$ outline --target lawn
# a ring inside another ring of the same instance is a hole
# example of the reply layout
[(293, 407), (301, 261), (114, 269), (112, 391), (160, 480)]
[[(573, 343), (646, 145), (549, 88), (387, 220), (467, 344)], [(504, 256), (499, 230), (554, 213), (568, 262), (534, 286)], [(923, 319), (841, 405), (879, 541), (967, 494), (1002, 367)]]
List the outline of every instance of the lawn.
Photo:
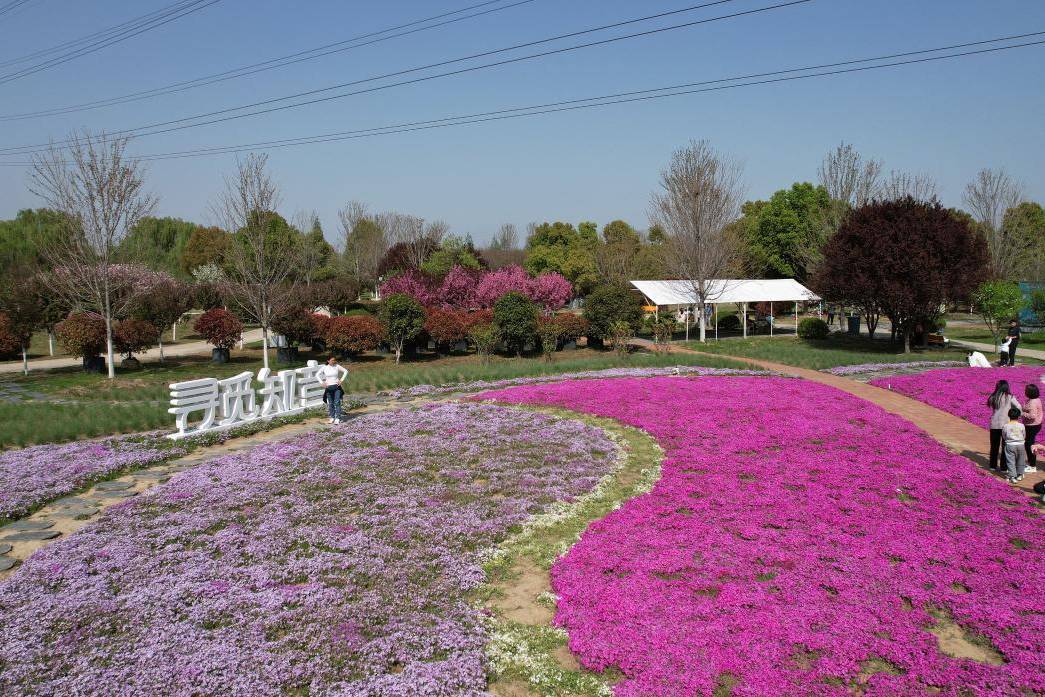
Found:
[[(0, 447), (46, 443), (172, 427), (173, 419), (167, 412), (170, 383), (204, 377), (228, 377), (246, 370), (256, 372), (262, 367), (259, 350), (235, 351), (231, 363), (214, 365), (205, 357), (180, 358), (161, 363), (146, 363), (141, 370), (129, 371), (118, 369), (115, 381), (74, 368), (0, 377), (0, 394), (20, 401), (0, 401)], [(735, 360), (678, 354), (638, 354), (622, 357), (612, 352), (585, 349), (557, 354), (554, 362), (532, 357), (514, 358), (495, 356), (487, 365), (471, 355), (441, 357), (434, 354), (422, 354), (397, 366), (390, 356), (367, 355), (347, 364), (351, 374), (344, 386), (348, 393), (369, 393), (403, 387), (501, 379), (623, 367), (659, 367), (683, 364), (716, 367), (750, 367)], [(301, 355), (300, 365), (313, 356), (306, 352)]]
[(1030, 500), (953, 453), (901, 418), (843, 392), (805, 381), (772, 377), (664, 378), (589, 381), (513, 388), (477, 396), (508, 404), (551, 405), (614, 419), (651, 433), (665, 450), (663, 475), (649, 493), (633, 499), (591, 526), (552, 568), (552, 587), (558, 598), (556, 624), (568, 631), (570, 648), (589, 671), (621, 671), (613, 693), (624, 697), (711, 694), (791, 695), (1042, 694), (1045, 690), (1045, 649), (1038, 598), (1045, 579), (1044, 524)]
[[(172, 331), (169, 327), (163, 333), (164, 348), (171, 346), (185, 343), (203, 341), (202, 337), (195, 333), (192, 327), (193, 320), (178, 323), (178, 336), (177, 341), (172, 341)], [(50, 357), (47, 332), (35, 332), (32, 337), (28, 353), (30, 360)], [(57, 338), (54, 343), (54, 357), (65, 357), (69, 355), (63, 349)], [(16, 358), (12, 357), (1, 362), (21, 362), (21, 355)]]
[(887, 335), (879, 339), (872, 340), (865, 336), (855, 337), (839, 333), (833, 333), (825, 340), (806, 340), (791, 336), (769, 337), (762, 336), (744, 339), (729, 339), (702, 343), (692, 341), (683, 345), (694, 350), (724, 355), (741, 359), (748, 358), (768, 360), (794, 366), (820, 370), (840, 366), (879, 362), (886, 363), (925, 361), (964, 360), (965, 352), (960, 349), (926, 349), (903, 353), (901, 348), (889, 341)]
[[(994, 345), (994, 338), (988, 329), (982, 325), (960, 325), (954, 324), (947, 327), (944, 334), (952, 339), (962, 339), (985, 344)], [(1020, 346), (1026, 348), (1045, 349), (1045, 331), (1024, 331), (1021, 337)]]

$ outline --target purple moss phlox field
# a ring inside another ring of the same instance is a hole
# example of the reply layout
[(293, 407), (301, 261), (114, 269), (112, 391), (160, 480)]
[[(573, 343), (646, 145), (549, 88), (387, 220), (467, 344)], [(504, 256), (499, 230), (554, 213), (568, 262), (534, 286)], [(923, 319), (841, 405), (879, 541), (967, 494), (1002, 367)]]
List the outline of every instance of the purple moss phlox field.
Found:
[(892, 370), (921, 370), (933, 368), (946, 368), (968, 365), (960, 361), (911, 361), (913, 362), (889, 363), (866, 363), (862, 364), (838, 366), (822, 370), (822, 372), (843, 376), (865, 373)]
[(158, 434), (140, 434), (101, 441), (76, 442), (57, 445), (40, 445), (0, 453), (0, 519), (22, 516), (39, 504), (64, 496), (114, 472), (147, 466), (184, 453), (184, 449), (172, 446), (169, 441), (163, 442)]
[(1023, 388), (1030, 383), (1039, 383), (1039, 387), (1045, 389), (1038, 381), (1045, 372), (1045, 366), (1016, 366), (1000, 368), (963, 368), (928, 371), (920, 374), (871, 379), (870, 384), (892, 390), (957, 416), (985, 429), (989, 427), (991, 411), (986, 405), (986, 400), (993, 390), (997, 381), (1003, 379), (1008, 380), (1012, 392), (1022, 404), (1026, 401)]
[(672, 367), (654, 368), (613, 368), (589, 371), (502, 379), (494, 381), (481, 380), (464, 383), (454, 383), (438, 386), (425, 384), (383, 393), (395, 397), (410, 397), (459, 392), (463, 393), (484, 390), (498, 389), (511, 386), (539, 384), (569, 380), (633, 377), (648, 377), (678, 375), (766, 375), (771, 374), (766, 371), (681, 365)]
[(587, 491), (614, 467), (617, 450), (603, 432), (575, 421), (515, 409), (473, 404), (445, 404), (365, 416), (340, 429), (317, 432), (202, 463), (135, 499), (113, 507), (81, 531), (36, 553), (0, 586), (0, 694), (147, 695), (151, 694), (472, 695), (485, 689), (484, 629), (479, 612), (465, 596), (484, 579), (479, 556), (532, 514)]
[[(775, 378), (654, 378), (581, 382), (510, 389), (478, 396), (503, 402), (555, 405), (617, 419), (650, 432), (666, 451), (662, 478), (650, 493), (634, 499), (588, 528), (578, 543), (553, 566), (553, 588), (559, 596), (557, 620), (570, 634), (570, 647), (591, 670), (617, 666), (626, 678), (615, 686), (617, 695), (711, 695), (717, 686), (735, 681), (731, 695), (847, 695), (854, 694), (903, 695), (940, 694), (1011, 695), (1045, 693), (1044, 524), (1028, 499), (947, 450), (903, 420), (841, 391), (804, 381)], [(1005, 659), (1001, 666), (943, 655), (929, 630), (942, 614), (974, 636), (985, 637)]]

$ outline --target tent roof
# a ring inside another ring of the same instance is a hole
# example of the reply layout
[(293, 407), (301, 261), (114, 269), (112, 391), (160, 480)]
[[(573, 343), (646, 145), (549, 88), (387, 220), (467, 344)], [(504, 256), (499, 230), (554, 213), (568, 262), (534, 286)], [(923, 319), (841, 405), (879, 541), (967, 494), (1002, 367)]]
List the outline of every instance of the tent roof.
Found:
[[(801, 284), (792, 279), (723, 279), (710, 281), (709, 304), (768, 302), (796, 302), (821, 300), (818, 296)], [(692, 281), (643, 281), (631, 281), (631, 284), (656, 305), (685, 305), (698, 304), (692, 289)]]

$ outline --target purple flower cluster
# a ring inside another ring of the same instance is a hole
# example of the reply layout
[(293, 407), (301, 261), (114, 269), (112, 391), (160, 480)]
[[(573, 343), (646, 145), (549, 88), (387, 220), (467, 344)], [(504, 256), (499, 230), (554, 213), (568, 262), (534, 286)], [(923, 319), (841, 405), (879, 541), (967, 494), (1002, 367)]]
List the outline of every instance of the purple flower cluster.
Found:
[[(947, 450), (901, 418), (843, 392), (805, 381), (774, 378), (658, 379), (591, 381), (510, 389), (478, 396), (503, 402), (556, 405), (616, 419), (652, 433), (666, 451), (662, 478), (650, 493), (634, 499), (588, 528), (576, 545), (553, 566), (553, 587), (559, 596), (557, 622), (569, 632), (569, 646), (589, 669), (619, 668), (626, 678), (614, 687), (618, 696), (707, 695), (728, 684), (733, 695), (1045, 695), (1045, 616), (1041, 608), (1045, 574), (1045, 523), (1026, 498)], [(964, 637), (965, 648), (984, 641), (996, 649), (993, 662), (958, 658), (929, 630), (941, 623)]]
[(846, 365), (829, 368), (822, 371), (833, 375), (846, 376), (867, 373), (904, 370), (920, 371), (929, 369), (959, 367), (967, 364), (961, 361), (916, 361), (912, 362), (892, 363), (869, 363), (854, 365)]
[(992, 409), (986, 406), (986, 400), (993, 391), (997, 380), (1007, 380), (1013, 393), (1022, 404), (1025, 400), (1024, 389), (1027, 384), (1038, 383), (1045, 374), (1045, 367), (1025, 366), (986, 368), (966, 368), (943, 370), (934, 370), (919, 374), (871, 379), (870, 384), (895, 391), (964, 419), (978, 426), (988, 428)]
[(515, 386), (521, 386), (573, 380), (616, 378), (635, 378), (679, 375), (698, 376), (745, 376), (768, 375), (773, 373), (764, 371), (680, 365), (672, 367), (656, 368), (613, 368), (598, 370), (504, 379), (493, 381), (480, 380), (466, 383), (454, 383), (436, 386), (426, 384), (381, 393), (395, 398), (427, 396), (431, 395), (475, 392)]
[(134, 499), (108, 509), (95, 523), (31, 556), (0, 588), (4, 603), (0, 634), (0, 694), (140, 695), (145, 694), (479, 695), (486, 685), (483, 621), (466, 594), (483, 581), (480, 556), (533, 514), (589, 490), (615, 465), (617, 447), (599, 430), (577, 422), (521, 410), (479, 404), (444, 404), (363, 416), (344, 428), (314, 432), (201, 464)]
[(84, 441), (55, 445), (42, 445), (0, 452), (0, 520), (22, 516), (41, 504), (68, 494), (117, 472), (148, 466), (172, 457), (184, 454), (185, 450), (165, 441), (157, 434), (140, 434), (97, 441)]

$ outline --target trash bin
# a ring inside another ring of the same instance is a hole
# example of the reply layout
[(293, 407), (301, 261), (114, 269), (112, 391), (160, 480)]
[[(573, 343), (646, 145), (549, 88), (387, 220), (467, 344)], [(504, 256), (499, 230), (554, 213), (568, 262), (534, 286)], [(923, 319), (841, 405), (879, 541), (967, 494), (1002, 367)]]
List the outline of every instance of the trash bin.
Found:
[(847, 317), (848, 321), (848, 333), (852, 335), (859, 335), (860, 331), (860, 327), (861, 317), (858, 315), (850, 315)]

